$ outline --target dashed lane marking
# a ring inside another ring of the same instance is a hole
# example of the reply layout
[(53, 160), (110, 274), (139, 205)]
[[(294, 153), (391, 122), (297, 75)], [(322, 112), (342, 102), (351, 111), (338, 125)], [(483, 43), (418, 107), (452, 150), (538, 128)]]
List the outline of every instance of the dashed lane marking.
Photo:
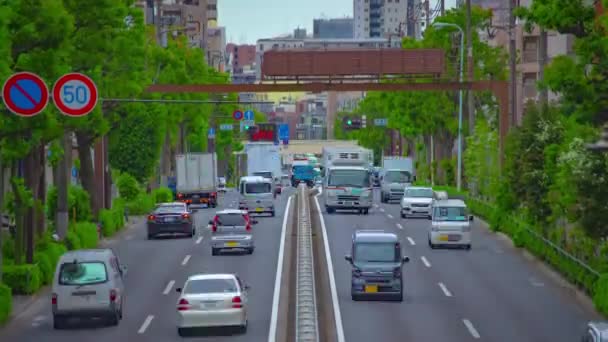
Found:
[(138, 331), (138, 334), (143, 334), (151, 323), (154, 318), (154, 316), (152, 315), (148, 315)]
[(415, 241), (410, 237), (408, 236), (407, 238), (410, 244), (412, 245), (416, 245)]
[(169, 281), (169, 282), (165, 288), (163, 292), (164, 295), (167, 295), (171, 290), (175, 283), (175, 282), (176, 281), (173, 280)]
[(388, 218), (392, 219), (394, 217), (390, 214), (387, 214)]
[(473, 337), (473, 338), (478, 339), (480, 338), (480, 336), (478, 332), (473, 325), (471, 321), (467, 319), (463, 319), (463, 322), (466, 327), (470, 333)]
[(385, 211), (384, 208), (379, 208), (380, 211), (383, 212)]
[(445, 295), (445, 296), (450, 297), (452, 297), (452, 295), (451, 293), (444, 284), (440, 282), (441, 283), (438, 283), (439, 286)]
[(399, 223), (396, 224), (396, 225), (399, 229), (403, 229), (403, 226)]
[(203, 238), (202, 236), (200, 237), (196, 240), (195, 244), (200, 244), (202, 242)]
[(431, 266), (430, 262), (427, 260), (425, 256), (422, 256), (421, 259), (424, 264), (427, 268), (430, 268)]
[(186, 255), (182, 262), (182, 266), (185, 266), (188, 262), (191, 257), (191, 255)]

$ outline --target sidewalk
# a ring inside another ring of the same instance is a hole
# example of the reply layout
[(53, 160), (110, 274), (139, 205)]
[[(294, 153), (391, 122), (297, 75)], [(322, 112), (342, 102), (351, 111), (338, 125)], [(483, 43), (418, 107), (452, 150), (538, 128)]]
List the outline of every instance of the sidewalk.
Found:
[[(5, 326), (9, 324), (13, 320), (26, 311), (41, 298), (50, 297), (51, 287), (47, 285), (39, 289), (39, 291), (31, 295), (13, 295), (12, 300), (12, 308), (10, 317), (8, 322), (6, 322)], [(131, 216), (125, 228), (120, 231), (109, 239), (104, 238), (99, 242), (99, 246), (103, 247), (109, 245), (123, 237), (126, 232), (145, 221), (145, 216)]]

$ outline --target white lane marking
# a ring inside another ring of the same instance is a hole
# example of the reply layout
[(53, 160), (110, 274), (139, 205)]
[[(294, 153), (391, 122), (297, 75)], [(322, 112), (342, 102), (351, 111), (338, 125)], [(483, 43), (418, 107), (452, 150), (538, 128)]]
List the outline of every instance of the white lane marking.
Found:
[(530, 278), (529, 280), (532, 285), (532, 286), (539, 287), (544, 287), (544, 283), (534, 278)]
[(396, 224), (396, 225), (399, 229), (403, 229), (403, 226), (399, 223)]
[(281, 234), (277, 265), (274, 288), (270, 327), (269, 330), (268, 342), (275, 342), (276, 340), (278, 313), (281, 285), (282, 272), (284, 260), (284, 252), (286, 233), (286, 228), (289, 210), (293, 195), (288, 198), (285, 210), (284, 215), (282, 226), (282, 230)]
[(473, 325), (471, 321), (467, 319), (463, 319), (463, 322), (466, 327), (470, 333), (473, 337), (473, 338), (478, 339), (480, 338), (480, 336), (478, 332)]
[(375, 204), (373, 206), (376, 208), (378, 208), (378, 204), (373, 203)]
[(330, 250), (325, 222), (321, 210), (318, 199), (318, 196), (315, 196), (315, 202), (319, 215), (323, 236), (324, 242), (325, 256), (327, 261), (328, 275), (329, 277), (332, 302), (334, 313), (334, 317), (336, 324), (337, 338), (338, 342), (345, 342), (345, 338), (341, 315), (338, 298), (332, 260)]
[(32, 327), (37, 327), (41, 325), (47, 318), (46, 316), (36, 316), (31, 324)]
[(319, 187), (319, 191), (318, 195), (321, 195), (323, 192), (323, 187), (321, 187), (323, 186)]
[(191, 255), (186, 255), (181, 264), (183, 265), (181, 266), (185, 266), (188, 262), (191, 257)]
[(427, 260), (425, 256), (422, 256), (421, 259), (424, 264), (428, 269), (429, 267), (430, 269), (431, 265), (428, 260)]
[(138, 331), (138, 334), (143, 334), (146, 330), (154, 318), (154, 316), (152, 315), (148, 315), (142, 325)]
[(410, 237), (408, 236), (407, 238), (410, 244), (412, 245), (416, 245), (415, 241)]
[(383, 209), (385, 208), (383, 208), (378, 209), (382, 212), (386, 211)]
[(388, 218), (392, 219), (394, 217), (390, 214), (387, 214)]
[(445, 296), (450, 297), (453, 295), (451, 293), (444, 284), (440, 282), (441, 283), (438, 283), (439, 286), (445, 295)]
[(196, 241), (195, 244), (200, 244), (203, 239), (203, 236), (199, 237)]
[(164, 295), (167, 295), (171, 290), (175, 283), (175, 282), (176, 281), (173, 280), (169, 281), (169, 282), (165, 288), (163, 292)]

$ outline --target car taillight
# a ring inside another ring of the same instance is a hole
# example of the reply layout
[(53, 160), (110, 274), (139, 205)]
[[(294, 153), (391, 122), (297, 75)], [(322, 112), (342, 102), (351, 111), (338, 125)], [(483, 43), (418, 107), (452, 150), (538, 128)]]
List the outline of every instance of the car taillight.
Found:
[(183, 215), (182, 213), (182, 218), (185, 219), (189, 219), (190, 217), (190, 215), (185, 213)]
[(115, 302), (117, 297), (117, 293), (115, 289), (111, 289), (109, 295), (110, 302)]
[(149, 215), (148, 217), (148, 221), (155, 221), (156, 218), (155, 215)]
[(52, 305), (57, 305), (58, 297), (56, 293), (53, 293), (52, 296)]
[(217, 192), (212, 192), (211, 195), (211, 197), (217, 197)]
[(232, 298), (232, 308), (242, 308), (242, 300), (240, 296), (236, 296)]
[(181, 193), (178, 193), (177, 196), (178, 199), (180, 199), (184, 197), (185, 196)]
[(211, 226), (212, 232), (217, 232), (217, 228), (218, 218), (219, 220), (218, 216), (215, 216), (213, 220), (213, 222)]
[(182, 298), (183, 299), (180, 299), (177, 306), (177, 310), (180, 311), (185, 311), (190, 309), (190, 305), (188, 301), (187, 300)]

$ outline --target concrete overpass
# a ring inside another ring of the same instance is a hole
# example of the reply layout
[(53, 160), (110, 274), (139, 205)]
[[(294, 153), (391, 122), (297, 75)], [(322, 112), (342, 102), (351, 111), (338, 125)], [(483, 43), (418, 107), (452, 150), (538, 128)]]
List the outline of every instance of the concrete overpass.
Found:
[[(290, 140), (288, 145), (280, 144), (280, 150), (282, 155), (287, 155), (297, 153), (321, 153), (323, 147), (347, 147), (358, 146), (357, 141), (345, 140)], [(247, 143), (247, 141), (243, 141), (243, 145)]]

